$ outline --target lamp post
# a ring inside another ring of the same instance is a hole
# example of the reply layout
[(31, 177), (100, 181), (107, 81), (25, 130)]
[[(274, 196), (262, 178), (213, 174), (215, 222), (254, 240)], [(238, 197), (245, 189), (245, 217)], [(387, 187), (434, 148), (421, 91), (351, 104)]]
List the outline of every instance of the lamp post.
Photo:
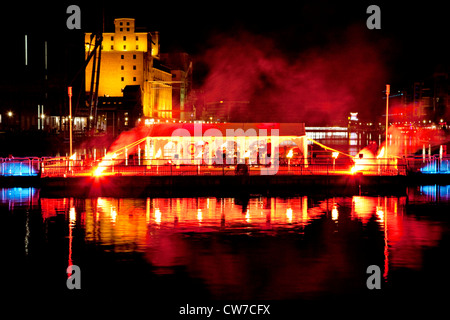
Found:
[(71, 157), (72, 155), (72, 87), (68, 87), (69, 105), (69, 153)]
[(339, 153), (340, 152), (332, 152), (333, 164), (333, 170), (335, 173), (336, 168), (335, 170), (335, 164), (337, 157), (338, 159)]
[(388, 121), (389, 103), (390, 85), (388, 84), (386, 84), (386, 116), (385, 135), (385, 153), (386, 159), (388, 156)]

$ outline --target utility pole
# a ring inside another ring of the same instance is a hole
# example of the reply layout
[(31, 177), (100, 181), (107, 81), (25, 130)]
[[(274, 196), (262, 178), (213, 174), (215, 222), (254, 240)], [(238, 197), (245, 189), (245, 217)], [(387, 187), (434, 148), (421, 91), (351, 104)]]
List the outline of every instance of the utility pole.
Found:
[(72, 156), (72, 117), (72, 87), (68, 87), (69, 105), (69, 153), (70, 155), (68, 156)]
[(388, 121), (389, 103), (390, 85), (388, 84), (386, 84), (386, 116), (385, 135), (385, 156), (387, 159), (388, 155), (388, 126), (389, 122)]

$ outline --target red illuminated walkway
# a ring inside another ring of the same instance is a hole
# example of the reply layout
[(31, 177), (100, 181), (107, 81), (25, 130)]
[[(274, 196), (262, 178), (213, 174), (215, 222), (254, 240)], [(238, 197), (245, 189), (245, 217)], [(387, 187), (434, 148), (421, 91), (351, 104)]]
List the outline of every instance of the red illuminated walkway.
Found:
[(406, 175), (407, 169), (405, 164), (383, 164), (376, 163), (359, 165), (356, 171), (353, 163), (339, 164), (326, 163), (324, 164), (317, 163), (305, 165), (306, 164), (296, 164), (260, 165), (218, 165), (196, 164), (170, 164), (172, 163), (146, 165), (130, 163), (126, 164), (125, 161), (116, 159), (115, 161), (100, 167), (98, 162), (94, 163), (88, 163), (81, 161), (66, 160), (52, 161), (48, 160), (44, 162), (41, 171), (41, 177), (109, 176), (235, 176), (248, 175), (252, 176), (259, 175), (351, 175), (361, 171), (364, 175), (377, 175), (381, 176)]

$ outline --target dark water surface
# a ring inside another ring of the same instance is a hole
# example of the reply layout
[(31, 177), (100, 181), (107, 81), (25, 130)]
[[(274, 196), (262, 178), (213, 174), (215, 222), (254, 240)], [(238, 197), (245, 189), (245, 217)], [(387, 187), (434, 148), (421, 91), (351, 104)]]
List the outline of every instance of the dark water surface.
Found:
[[(28, 188), (0, 189), (0, 234), (2, 290), (10, 300), (20, 301), (24, 309), (32, 300), (48, 311), (63, 306), (73, 310), (84, 304), (111, 311), (119, 307), (141, 310), (153, 315), (162, 313), (162, 306), (169, 305), (169, 314), (176, 314), (179, 306), (188, 303), (203, 305), (225, 301), (260, 301), (285, 302), (285, 307), (295, 311), (298, 305), (326, 306), (329, 302), (338, 301), (340, 306), (354, 311), (354, 305), (376, 303), (375, 311), (387, 305), (410, 311), (419, 305), (432, 311), (450, 296), (446, 293), (450, 284), (450, 186), (421, 186), (405, 189), (402, 196), (376, 196), (329, 197), (318, 195), (294, 195), (290, 197), (265, 197), (256, 195), (240, 198), (201, 197), (197, 198), (40, 198), (38, 189)], [(72, 264), (79, 266), (81, 271), (81, 290), (68, 290), (66, 268)], [(366, 283), (369, 265), (379, 266), (381, 274), (381, 290), (368, 290)]]

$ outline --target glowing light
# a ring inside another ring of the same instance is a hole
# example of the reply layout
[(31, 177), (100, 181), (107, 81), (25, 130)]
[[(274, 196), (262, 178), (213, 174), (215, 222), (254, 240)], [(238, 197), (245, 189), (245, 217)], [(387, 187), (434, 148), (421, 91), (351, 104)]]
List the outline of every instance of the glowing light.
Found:
[(245, 217), (246, 218), (246, 222), (249, 223), (251, 222), (250, 210), (248, 209), (247, 209)]
[(333, 205), (332, 211), (331, 212), (332, 218), (333, 220), (337, 220), (338, 218), (338, 214), (339, 214), (338, 212), (337, 205)]
[(76, 157), (77, 153), (76, 152), (71, 156), (68, 158), (71, 160), (76, 160)]
[(159, 224), (161, 223), (161, 219), (162, 215), (160, 210), (161, 209), (157, 208), (155, 210), (155, 221), (158, 225)]
[(290, 224), (291, 222), (292, 224), (293, 216), (293, 212), (292, 208), (287, 208), (286, 212), (286, 216)]
[(12, 111), (10, 111), (7, 113), (8, 117), (12, 117), (13, 115)]
[(384, 221), (384, 211), (382, 206), (377, 206), (376, 209), (376, 214), (380, 222), (383, 223)]
[(198, 209), (197, 214), (197, 220), (200, 222), (202, 222), (203, 217), (202, 214), (202, 210), (200, 209)]
[(358, 121), (358, 112), (350, 112), (350, 120), (353, 121)]
[(290, 150), (286, 156), (287, 158), (291, 159), (293, 156), (293, 149), (290, 149)]
[(354, 174), (360, 170), (360, 166), (357, 166), (356, 164), (350, 169), (350, 173), (353, 174)]
[(69, 211), (69, 219), (71, 224), (73, 224), (76, 220), (76, 212), (74, 207), (71, 207)]
[(112, 207), (111, 208), (111, 218), (112, 222), (114, 222), (115, 223), (117, 219), (117, 212), (116, 208)]
[(107, 166), (110, 166), (113, 159), (115, 159), (117, 156), (116, 152), (111, 154), (107, 154), (99, 164), (97, 168), (94, 171), (93, 175), (97, 177), (104, 175), (104, 173), (102, 173), (106, 170)]
[(339, 155), (339, 152), (332, 152), (332, 157), (335, 159), (337, 159)]
[(379, 159), (383, 157), (384, 157), (385, 151), (385, 147), (383, 146), (380, 151), (376, 158)]

